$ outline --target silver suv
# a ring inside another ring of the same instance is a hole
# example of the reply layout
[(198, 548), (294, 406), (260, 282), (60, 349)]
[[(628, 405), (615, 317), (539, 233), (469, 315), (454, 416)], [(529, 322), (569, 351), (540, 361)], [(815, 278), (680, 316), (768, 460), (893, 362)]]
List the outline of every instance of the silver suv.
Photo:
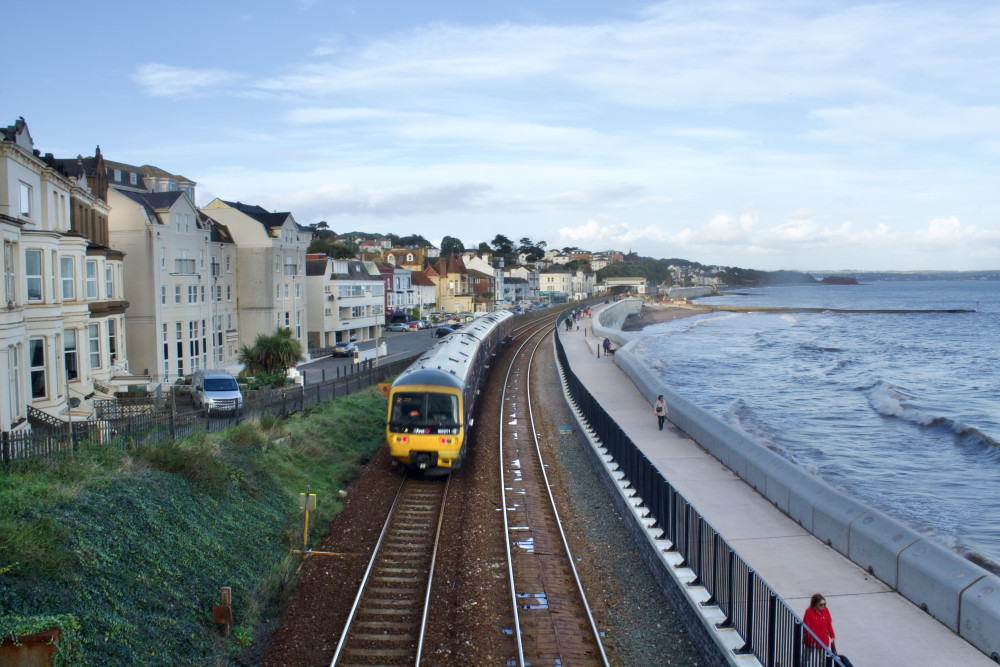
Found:
[(195, 373), (192, 382), (192, 398), (194, 406), (198, 409), (206, 408), (211, 412), (230, 412), (243, 408), (243, 397), (235, 378), (230, 374), (224, 371), (212, 370), (205, 370)]

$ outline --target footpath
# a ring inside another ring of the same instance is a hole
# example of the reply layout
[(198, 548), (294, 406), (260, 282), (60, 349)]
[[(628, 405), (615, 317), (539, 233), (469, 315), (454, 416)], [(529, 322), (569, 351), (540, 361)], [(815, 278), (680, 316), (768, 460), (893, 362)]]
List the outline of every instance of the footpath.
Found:
[(829, 546), (814, 537), (670, 423), (660, 432), (651, 405), (614, 361), (614, 357), (597, 356), (599, 340), (590, 329), (591, 319), (584, 317), (579, 330), (559, 332), (573, 372), (664, 476), (801, 618), (813, 593), (823, 593), (831, 611), (838, 650), (848, 656), (856, 667), (942, 665), (995, 667), (996, 663), (958, 635)]

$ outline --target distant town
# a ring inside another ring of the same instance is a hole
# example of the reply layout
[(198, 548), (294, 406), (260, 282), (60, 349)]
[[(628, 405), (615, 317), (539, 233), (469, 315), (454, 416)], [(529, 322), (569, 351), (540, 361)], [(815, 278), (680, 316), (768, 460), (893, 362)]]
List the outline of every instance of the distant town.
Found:
[[(8, 394), (0, 403), (0, 423), (4, 432), (28, 429), (32, 420), (50, 423), (94, 417), (94, 400), (108, 399), (129, 388), (167, 386), (206, 368), (241, 371), (241, 354), (260, 337), (286, 329), (309, 355), (322, 354), (339, 343), (377, 340), (389, 324), (510, 309), (518, 311), (624, 291), (657, 299), (672, 287), (720, 288), (727, 286), (816, 283), (829, 276), (705, 265), (681, 259), (651, 259), (626, 249), (549, 248), (541, 239), (510, 239), (501, 234), (471, 249), (447, 235), (437, 248), (421, 236), (334, 231), (326, 222), (299, 225), (292, 212), (273, 212), (256, 204), (220, 199), (198, 204), (195, 182), (155, 166), (126, 164), (105, 158), (98, 147), (93, 156), (57, 156), (39, 151), (23, 117), (0, 132), (0, 221), (5, 298), (0, 321), (0, 374), (8, 378)], [(969, 274), (843, 274), (857, 280), (1000, 279), (1000, 272)]]

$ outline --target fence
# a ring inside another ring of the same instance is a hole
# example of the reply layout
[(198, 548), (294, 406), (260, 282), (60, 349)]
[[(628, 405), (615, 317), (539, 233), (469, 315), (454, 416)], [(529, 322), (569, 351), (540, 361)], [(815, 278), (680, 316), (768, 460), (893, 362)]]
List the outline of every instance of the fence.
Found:
[(72, 453), (78, 444), (85, 441), (123, 447), (141, 447), (186, 437), (200, 430), (219, 431), (248, 419), (257, 420), (266, 415), (284, 416), (376, 384), (384, 378), (402, 372), (419, 354), (409, 358), (376, 365), (370, 362), (351, 367), (352, 372), (327, 379), (318, 371), (309, 372), (307, 379), (320, 375), (325, 379), (318, 382), (271, 390), (254, 390), (246, 392), (242, 409), (229, 413), (213, 413), (208, 410), (185, 410), (183, 405), (179, 409), (176, 391), (156, 396), (95, 401), (95, 419), (68, 423), (55, 420), (33, 420), (32, 431), (0, 432), (0, 464), (7, 464), (18, 459), (52, 456), (61, 452)]
[(806, 648), (818, 641), (789, 607), (662, 475), (574, 374), (568, 363), (561, 339), (556, 335), (556, 351), (573, 401), (655, 520), (654, 529), (658, 529), (697, 577), (695, 584), (703, 586), (711, 597), (707, 604), (718, 606), (727, 619), (721, 627), (733, 628), (745, 642), (735, 653), (753, 655), (765, 667), (842, 667), (842, 663), (830, 652), (822, 648)]

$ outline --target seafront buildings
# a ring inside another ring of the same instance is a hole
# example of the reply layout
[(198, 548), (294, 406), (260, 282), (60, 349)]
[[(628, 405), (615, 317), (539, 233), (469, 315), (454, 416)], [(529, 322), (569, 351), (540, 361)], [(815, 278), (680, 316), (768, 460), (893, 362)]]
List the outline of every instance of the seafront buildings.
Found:
[(548, 297), (558, 300), (584, 297), (596, 292), (594, 273), (582, 268), (571, 271), (556, 265), (590, 260), (590, 253), (555, 251), (533, 263), (508, 267), (488, 251), (441, 255), (435, 246), (395, 244), (387, 237), (369, 240), (356, 235), (335, 238), (359, 246), (355, 259), (340, 259), (306, 254), (316, 229), (299, 225), (292, 212), (274, 212), (256, 204), (218, 198), (199, 207), (196, 182), (156, 166), (129, 164), (105, 158), (98, 147), (92, 157), (58, 157), (38, 151), (25, 121), (0, 129), (0, 231), (3, 241), (4, 300), (0, 306), (0, 372), (9, 386), (0, 399), (0, 424), (4, 431), (29, 429), (34, 422), (51, 426), (95, 418), (96, 402), (136, 388), (156, 391), (207, 367), (240, 371), (239, 350), (278, 328), (289, 328), (305, 350), (328, 348), (337, 342), (378, 340), (384, 325), (393, 320), (447, 313), (478, 313)]

